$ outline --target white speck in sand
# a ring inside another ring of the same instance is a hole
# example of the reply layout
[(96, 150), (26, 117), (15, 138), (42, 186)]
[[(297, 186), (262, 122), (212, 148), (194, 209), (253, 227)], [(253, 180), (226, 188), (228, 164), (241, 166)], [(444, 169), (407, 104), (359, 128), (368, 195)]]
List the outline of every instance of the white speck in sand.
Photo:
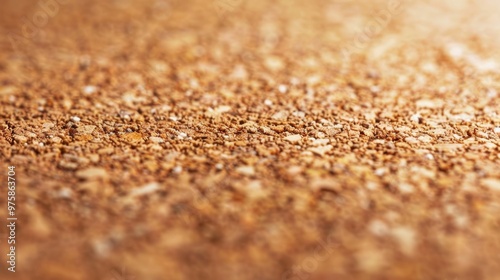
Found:
[(164, 142), (163, 138), (159, 137), (155, 137), (153, 136), (149, 138), (150, 141), (154, 143), (162, 143)]
[(463, 57), (464, 53), (465, 53), (465, 49), (463, 45), (455, 43), (448, 45), (448, 52), (452, 57), (457, 58)]
[(293, 135), (291, 135), (284, 138), (286, 140), (293, 143), (298, 142), (302, 139), (301, 135), (297, 134)]
[(285, 85), (279, 85), (278, 89), (280, 93), (286, 93), (288, 91), (288, 87)]
[(147, 194), (152, 193), (156, 191), (160, 188), (160, 184), (156, 182), (152, 182), (141, 187), (134, 189), (130, 192), (130, 195), (135, 197), (136, 196), (141, 196)]
[(305, 113), (301, 111), (296, 111), (292, 113), (295, 117), (302, 118), (306, 117), (305, 116)]
[(379, 168), (375, 170), (375, 175), (379, 176), (383, 176), (386, 172), (387, 171), (383, 168)]
[(177, 166), (173, 168), (172, 171), (173, 173), (178, 174), (182, 172), (183, 168), (181, 166)]
[(414, 187), (411, 185), (407, 183), (400, 183), (398, 186), (399, 189), (401, 193), (406, 194), (413, 193), (414, 191)]
[(412, 122), (419, 123), (421, 117), (420, 114), (417, 113), (417, 114), (412, 115), (410, 119)]
[(178, 134), (178, 139), (181, 139), (182, 140), (186, 138), (187, 136), (187, 134), (183, 132), (182, 132)]
[(72, 195), (72, 190), (68, 188), (64, 188), (60, 190), (57, 194), (58, 197), (63, 198), (70, 198)]
[(371, 233), (375, 235), (380, 236), (386, 235), (389, 231), (387, 224), (382, 221), (378, 220), (375, 220), (371, 222), (368, 227)]
[(412, 228), (406, 227), (400, 226), (402, 227), (398, 227), (391, 230), (391, 234), (399, 243), (401, 247), (402, 252), (406, 254), (407, 255), (412, 255), (416, 246), (416, 233)]
[(236, 172), (241, 174), (244, 175), (251, 176), (255, 175), (255, 170), (253, 166), (241, 166), (235, 169)]
[(489, 89), (487, 93), (487, 97), (491, 99), (497, 97), (498, 93), (496, 90), (491, 88), (492, 89)]
[(87, 85), (89, 86), (85, 86), (83, 89), (83, 92), (88, 95), (92, 94), (97, 91), (97, 87), (91, 85)]

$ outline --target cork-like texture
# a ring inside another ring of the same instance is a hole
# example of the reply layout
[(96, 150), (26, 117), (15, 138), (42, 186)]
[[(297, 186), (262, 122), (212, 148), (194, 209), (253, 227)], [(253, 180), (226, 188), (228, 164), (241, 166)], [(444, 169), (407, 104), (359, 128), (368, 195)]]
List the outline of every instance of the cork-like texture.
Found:
[[(72, 279), (162, 280), (205, 279), (272, 280), (380, 279), (451, 280), (500, 279), (500, 41), (500, 3), (494, 0), (466, 1), (386, 0), (382, 1), (312, 0), (174, 0), (109, 1), (43, 0), (3, 0), (0, 11), (0, 268), (0, 279)], [(16, 273), (9, 271), (7, 188), (9, 166), (15, 166), (16, 193)]]

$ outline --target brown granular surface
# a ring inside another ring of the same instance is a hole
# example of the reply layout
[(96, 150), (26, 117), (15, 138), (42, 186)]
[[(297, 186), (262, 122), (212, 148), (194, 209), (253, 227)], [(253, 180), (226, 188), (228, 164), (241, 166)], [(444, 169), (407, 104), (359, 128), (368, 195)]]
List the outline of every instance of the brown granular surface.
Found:
[[(0, 221), (6, 221), (6, 166), (16, 166), (17, 190), (17, 273), (6, 271), (7, 235), (2, 225), (0, 279), (312, 279), (500, 279), (500, 100), (499, 5), (495, 0), (473, 1), (334, 1), (320, 0), (298, 1), (229, 0), (181, 1), (66, 1), (44, 21), (41, 3), (54, 1), (3, 0), (0, 15), (0, 117), (1, 127), (0, 148), (1, 170)], [(26, 29), (35, 15), (41, 28)], [(34, 37), (25, 40), (22, 34), (31, 31)]]

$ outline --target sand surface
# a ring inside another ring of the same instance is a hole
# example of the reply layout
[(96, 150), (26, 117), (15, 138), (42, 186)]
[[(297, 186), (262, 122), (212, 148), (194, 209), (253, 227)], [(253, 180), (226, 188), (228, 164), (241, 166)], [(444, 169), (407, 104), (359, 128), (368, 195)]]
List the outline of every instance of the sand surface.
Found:
[(117, 280), (194, 279), (311, 279), (434, 279), (445, 280), (500, 279), (500, 41), (500, 4), (496, 1), (392, 1), (304, 1), (222, 0), (188, 1), (51, 1), (3, 0), (0, 12), (0, 174), (0, 222), (7, 224), (7, 166), (16, 166), (17, 273), (7, 271), (7, 230), (0, 230), (0, 279), (113, 279)]

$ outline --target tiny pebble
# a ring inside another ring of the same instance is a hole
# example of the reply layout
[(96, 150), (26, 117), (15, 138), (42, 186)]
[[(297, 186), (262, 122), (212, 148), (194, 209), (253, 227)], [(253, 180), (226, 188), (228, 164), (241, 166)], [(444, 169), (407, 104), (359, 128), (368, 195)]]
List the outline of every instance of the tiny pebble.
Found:
[(177, 166), (173, 168), (172, 171), (174, 174), (178, 174), (182, 172), (183, 168), (181, 166)]
[(86, 94), (91, 94), (93, 93), (98, 89), (94, 86), (88, 85), (87, 87), (86, 85), (83, 89), (83, 92)]
[(296, 135), (291, 135), (284, 138), (286, 140), (292, 143), (294, 143), (298, 142), (302, 139), (301, 135), (295, 134)]
[(288, 87), (285, 85), (279, 85), (278, 89), (280, 93), (286, 93), (288, 91)]

